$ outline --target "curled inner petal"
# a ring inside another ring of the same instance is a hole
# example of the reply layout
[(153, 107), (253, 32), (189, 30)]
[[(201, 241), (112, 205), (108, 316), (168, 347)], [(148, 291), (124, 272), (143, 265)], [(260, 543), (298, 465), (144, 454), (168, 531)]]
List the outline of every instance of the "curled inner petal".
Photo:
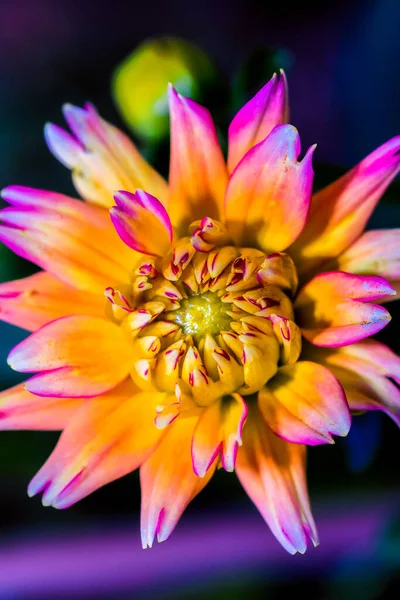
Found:
[(117, 192), (114, 196), (117, 206), (110, 209), (111, 218), (117, 232), (126, 245), (140, 253), (161, 256), (165, 255), (169, 251), (173, 235), (172, 226), (167, 213), (162, 204), (154, 197), (140, 189), (134, 194), (124, 191)]

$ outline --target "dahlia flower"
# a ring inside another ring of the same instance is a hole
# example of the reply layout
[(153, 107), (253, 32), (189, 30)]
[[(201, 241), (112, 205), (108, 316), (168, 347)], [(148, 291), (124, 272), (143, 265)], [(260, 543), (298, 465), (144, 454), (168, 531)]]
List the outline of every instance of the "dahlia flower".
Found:
[(229, 149), (226, 163), (208, 110), (170, 88), (171, 152), (169, 183), (153, 170), (126, 136), (101, 118), (92, 105), (63, 107), (71, 133), (49, 123), (44, 132), (50, 151), (71, 170), (75, 186), (84, 201), (47, 191), (12, 185), (3, 190), (3, 199), (11, 205), (1, 211), (0, 239), (6, 246), (43, 269), (30, 277), (0, 285), (0, 317), (33, 333), (12, 350), (7, 361), (14, 370), (35, 375), (0, 395), (1, 429), (63, 430), (55, 450), (28, 486), (29, 496), (43, 492), (42, 505), (65, 508), (104, 485), (140, 467), (142, 495), (141, 526), (143, 547), (167, 539), (188, 503), (204, 488), (218, 467), (235, 473), (279, 542), (289, 553), (304, 552), (309, 538), (317, 546), (318, 537), (309, 502), (305, 473), (306, 445), (333, 444), (333, 436), (346, 436), (353, 412), (382, 409), (400, 424), (399, 359), (383, 344), (369, 338), (389, 323), (390, 315), (381, 304), (393, 298), (400, 276), (398, 230), (363, 232), (371, 212), (400, 167), (400, 136), (382, 145), (343, 177), (312, 196), (314, 145), (300, 161), (300, 135), (288, 122), (288, 101), (285, 75), (273, 77), (235, 116), (229, 128)]

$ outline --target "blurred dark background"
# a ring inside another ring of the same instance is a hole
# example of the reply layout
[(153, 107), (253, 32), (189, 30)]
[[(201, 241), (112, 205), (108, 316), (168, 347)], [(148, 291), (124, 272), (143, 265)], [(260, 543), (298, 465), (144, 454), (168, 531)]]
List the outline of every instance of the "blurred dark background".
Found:
[[(187, 511), (169, 542), (143, 553), (139, 541), (140, 490), (137, 473), (107, 486), (65, 512), (42, 508), (39, 498), (28, 500), (25, 486), (52, 450), (58, 434), (34, 432), (2, 432), (0, 438), (0, 600), (59, 598), (127, 599), (132, 598), (210, 599), (280, 598), (299, 593), (311, 599), (390, 599), (400, 597), (400, 481), (398, 465), (399, 434), (396, 427), (388, 418), (374, 413), (359, 417), (348, 439), (331, 446), (311, 449), (309, 459), (310, 490), (322, 545), (303, 556), (290, 557), (279, 547), (233, 476), (220, 472)], [(266, 55), (281, 59), (288, 71), (292, 121), (300, 131), (303, 149), (317, 141), (316, 166), (318, 186), (331, 180), (400, 130), (400, 2), (393, 0), (288, 3), (248, 0), (216, 0), (161, 2), (58, 0), (0, 0), (0, 187), (15, 183), (73, 193), (69, 173), (48, 153), (41, 133), (45, 121), (61, 122), (61, 103), (93, 101), (105, 118), (125, 127), (111, 99), (110, 81), (113, 70), (144, 38), (168, 35), (178, 36), (201, 47), (216, 63), (220, 73), (218, 92), (203, 101), (215, 108), (219, 127), (227, 126), (237, 99), (270, 75)], [(20, 381), (4, 364), (9, 349), (27, 335), (21, 330), (0, 323), (0, 390)], [(399, 182), (395, 182), (372, 218), (370, 227), (400, 227)], [(0, 247), (0, 281), (5, 281), (34, 272), (30, 266)], [(399, 351), (395, 322), (400, 316), (395, 302), (389, 306), (394, 318), (379, 338)], [(145, 148), (166, 171), (165, 153), (162, 147), (154, 152)]]

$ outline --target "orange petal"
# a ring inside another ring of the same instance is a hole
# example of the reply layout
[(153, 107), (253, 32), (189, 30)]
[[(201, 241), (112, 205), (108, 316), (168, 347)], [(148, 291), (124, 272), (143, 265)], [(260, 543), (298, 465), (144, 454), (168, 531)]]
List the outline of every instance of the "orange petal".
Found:
[(288, 122), (289, 114), (287, 80), (282, 69), (279, 78), (275, 73), (269, 82), (248, 102), (242, 108), (235, 116), (229, 127), (228, 169), (231, 173), (243, 157), (249, 150), (268, 136), (275, 126)]
[[(398, 294), (400, 293), (400, 229), (384, 229), (365, 232), (361, 237), (334, 261), (337, 268), (351, 273), (363, 275), (377, 275), (385, 278), (391, 284)], [(396, 296), (388, 296), (380, 301), (396, 300)]]
[(350, 344), (374, 334), (387, 325), (391, 318), (388, 312), (381, 306), (374, 304), (369, 304), (368, 301), (382, 298), (395, 292), (388, 282), (384, 278), (353, 275), (339, 271), (333, 271), (319, 274), (315, 277), (301, 289), (295, 303), (297, 321), (305, 338), (318, 346), (336, 347)]
[(61, 430), (67, 425), (77, 411), (86, 400), (74, 398), (66, 398), (40, 397), (29, 392), (24, 387), (22, 383), (16, 386), (0, 393), (0, 430)]
[(113, 388), (127, 377), (133, 366), (135, 359), (130, 341), (121, 328), (105, 319), (86, 316), (69, 316), (51, 322), (32, 334), (13, 349), (9, 355), (8, 362), (11, 368), (24, 372), (40, 372), (25, 383), (27, 390), (38, 395), (64, 397), (91, 397), (105, 392)]
[(40, 272), (26, 278), (0, 284), (0, 319), (7, 322), (30, 331), (34, 331), (49, 322), (60, 317), (76, 314), (87, 315), (99, 317), (104, 315), (104, 300), (103, 296), (79, 290), (66, 285), (46, 272)]
[(202, 478), (220, 453), (223, 468), (228, 471), (233, 471), (235, 464), (238, 447), (242, 442), (242, 431), (247, 415), (247, 406), (243, 398), (238, 393), (223, 397), (212, 404), (203, 411), (195, 428), (192, 443), (193, 471)]
[(356, 240), (363, 230), (374, 208), (390, 183), (399, 171), (400, 167), (400, 136), (396, 136), (381, 146), (368, 156), (348, 173), (313, 196), (307, 223), (302, 233), (291, 248), (290, 253), (295, 260), (299, 274), (303, 275), (309, 272), (316, 272), (325, 261), (336, 257), (352, 243)]
[(216, 218), (220, 217), (227, 180), (227, 172), (225, 162), (219, 144), (216, 131), (210, 114), (206, 109), (195, 102), (178, 94), (171, 85), (169, 92), (171, 131), (170, 188), (168, 209), (173, 225), (181, 230), (186, 228), (192, 221), (205, 217)]
[(328, 351), (319, 349), (313, 358), (328, 367), (340, 381), (345, 391), (350, 408), (355, 411), (381, 410), (387, 413), (400, 427), (400, 358), (385, 345), (375, 340), (370, 339), (338, 349)]
[(167, 185), (163, 178), (145, 161), (129, 138), (119, 130), (101, 118), (90, 103), (81, 108), (66, 104), (63, 108), (64, 115), (73, 135), (53, 124), (47, 124), (45, 128), (45, 137), (50, 150), (65, 166), (72, 170), (74, 183), (77, 190), (84, 199), (107, 208), (113, 205), (113, 193), (120, 188), (134, 191), (142, 187), (165, 203), (167, 196)]
[(27, 493), (31, 496), (43, 491), (42, 504), (58, 508), (66, 508), (100, 487), (136, 469), (150, 454), (159, 441), (161, 436), (153, 421), (157, 403), (161, 401), (164, 395), (155, 393), (140, 393), (128, 379), (124, 384), (104, 395), (86, 401), (75, 415), (62, 434), (56, 447), (50, 457), (30, 483)]
[(315, 363), (306, 361), (301, 361), (294, 364), (281, 367), (275, 377), (259, 392), (258, 399), (260, 411), (270, 428), (280, 437), (289, 442), (311, 445), (326, 443), (333, 443), (332, 435), (344, 436), (348, 434), (351, 423), (350, 412), (342, 389), (339, 383), (329, 370)]
[(70, 286), (89, 291), (103, 293), (105, 287), (129, 280), (131, 265), (137, 255), (123, 244), (114, 229), (107, 211), (60, 194), (18, 186), (12, 186), (2, 190), (2, 197), (13, 206), (0, 211), (0, 240), (17, 254), (37, 265)]
[(194, 429), (200, 412), (196, 411), (191, 417), (178, 417), (168, 428), (163, 439), (155, 451), (143, 465), (140, 470), (142, 493), (141, 524), (142, 543), (144, 548), (151, 547), (156, 536), (159, 543), (165, 541), (172, 532), (186, 507), (189, 503), (206, 485), (214, 472), (215, 467), (209, 469), (206, 477), (200, 478), (193, 472), (191, 456), (191, 443)]
[(293, 243), (304, 227), (309, 208), (313, 178), (312, 155), (315, 147), (310, 148), (303, 160), (299, 163), (297, 160), (300, 153), (300, 142), (297, 130), (292, 125), (279, 125), (271, 132), (268, 137), (250, 150), (235, 169), (230, 178), (225, 199), (225, 216), (227, 227), (237, 245), (260, 247), (266, 253), (283, 250)]
[(239, 450), (236, 463), (236, 472), (241, 483), (267, 523), (275, 537), (290, 554), (304, 553), (307, 547), (307, 536), (315, 546), (319, 543), (315, 524), (312, 516), (308, 497), (305, 472), (305, 463), (306, 451), (303, 445), (287, 443), (274, 435), (265, 423), (256, 406), (251, 406), (243, 435), (243, 445)]

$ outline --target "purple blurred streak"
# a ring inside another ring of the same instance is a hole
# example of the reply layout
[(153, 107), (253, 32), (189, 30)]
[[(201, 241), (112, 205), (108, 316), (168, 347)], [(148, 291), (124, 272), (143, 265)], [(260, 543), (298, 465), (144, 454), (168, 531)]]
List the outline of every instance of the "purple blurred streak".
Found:
[(318, 577), (338, 567), (344, 558), (367, 559), (376, 554), (389, 520), (399, 515), (400, 492), (373, 497), (361, 503), (361, 494), (357, 501), (342, 498), (318, 505), (315, 511), (322, 544), (318, 549), (309, 548), (305, 555), (290, 556), (280, 547), (256, 513), (242, 512), (208, 515), (206, 523), (196, 520), (188, 521), (176, 531), (169, 541), (145, 551), (140, 548), (138, 531), (129, 524), (113, 524), (100, 522), (96, 525), (101, 531), (79, 529), (72, 533), (53, 533), (39, 539), (14, 539), (0, 549), (0, 597), (25, 598), (69, 598), (127, 591), (150, 592), (156, 589), (175, 590), (193, 583), (206, 585), (224, 577), (235, 577), (257, 575), (276, 581), (293, 577)]

